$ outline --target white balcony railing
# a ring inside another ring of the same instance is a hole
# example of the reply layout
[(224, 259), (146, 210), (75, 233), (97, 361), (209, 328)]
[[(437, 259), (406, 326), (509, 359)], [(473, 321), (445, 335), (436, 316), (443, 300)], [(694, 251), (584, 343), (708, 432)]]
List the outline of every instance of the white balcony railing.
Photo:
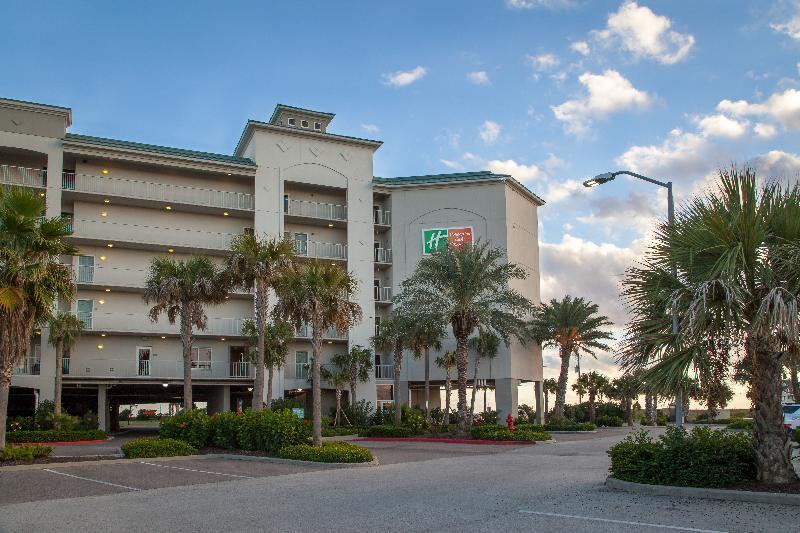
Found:
[(147, 244), (167, 246), (179, 246), (193, 248), (216, 250), (227, 250), (236, 234), (202, 231), (183, 228), (174, 228), (134, 224), (128, 224), (109, 221), (85, 220), (75, 219), (73, 223), (73, 237), (80, 238), (100, 239), (113, 242), (131, 242), (139, 244)]
[(309, 363), (295, 363), (295, 379), (308, 379), (309, 373)]
[(388, 248), (374, 248), (374, 261), (377, 263), (392, 263), (392, 249)]
[(70, 173), (64, 172), (62, 176), (62, 188), (66, 190), (150, 200), (229, 209), (254, 210), (254, 194), (245, 193), (146, 181), (107, 176)]
[[(342, 333), (338, 331), (334, 328), (328, 328), (323, 334), (323, 339), (330, 339), (345, 340), (349, 337), (347, 333)], [(309, 324), (304, 324), (296, 333), (296, 338), (307, 339), (311, 339), (312, 335), (312, 329)]]
[[(110, 267), (99, 264), (97, 265), (80, 265), (73, 268), (76, 283), (81, 284), (103, 286), (111, 286), (131, 288), (143, 288), (150, 271), (146, 269), (127, 268), (121, 267)], [(240, 287), (230, 288), (230, 292), (234, 294), (252, 294), (251, 290)]]
[(6, 185), (24, 186), (42, 188), (46, 186), (46, 170), (42, 169), (30, 168), (8, 165), (0, 165), (0, 183)]
[(41, 363), (39, 358), (26, 357), (23, 361), (21, 366), (15, 368), (13, 373), (19, 375), (40, 375), (40, 367)]
[(388, 364), (390, 365), (375, 365), (375, 375), (376, 379), (393, 379), (394, 375), (394, 365)]
[(391, 302), (392, 298), (392, 287), (374, 287), (374, 297), (375, 301), (382, 302)]
[(295, 252), (298, 256), (315, 258), (339, 260), (347, 260), (347, 245), (345, 244), (310, 241), (295, 239), (294, 244)]
[(62, 357), (62, 373), (63, 375), (67, 375), (69, 374), (70, 366), (70, 358), (68, 357)]
[(374, 224), (378, 225), (389, 226), (391, 225), (391, 211), (378, 210), (373, 211), (374, 215)]
[[(80, 358), (72, 362), (69, 374), (69, 378), (84, 378), (88, 377), (99, 378), (145, 378), (168, 379), (183, 379), (183, 360), (170, 359), (166, 360), (153, 359), (149, 360), (137, 360), (133, 357), (127, 358), (113, 358)], [(192, 379), (200, 379), (252, 378), (250, 362), (204, 361), (192, 368)]]
[[(159, 334), (179, 334), (179, 326), (175, 324), (170, 324), (164, 316), (157, 322), (151, 322), (145, 314), (119, 313), (75, 312), (76, 317), (83, 322), (85, 330), (130, 333)], [(224, 318), (208, 317), (206, 330), (195, 330), (194, 335), (242, 336), (242, 325), (247, 318)]]
[(347, 207), (344, 205), (329, 203), (290, 199), (285, 206), (285, 214), (295, 216), (309, 217), (330, 220), (345, 221), (347, 218)]

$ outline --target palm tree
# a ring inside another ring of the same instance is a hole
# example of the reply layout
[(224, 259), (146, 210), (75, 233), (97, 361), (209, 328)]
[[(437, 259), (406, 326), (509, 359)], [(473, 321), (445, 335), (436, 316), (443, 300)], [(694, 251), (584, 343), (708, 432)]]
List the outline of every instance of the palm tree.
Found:
[[(242, 333), (250, 338), (255, 347), (252, 353), (254, 365), (259, 365), (259, 360), (263, 361), (263, 365), (267, 368), (268, 373), (267, 380), (267, 396), (266, 405), (271, 408), (273, 397), (273, 381), (275, 369), (285, 366), (289, 350), (288, 346), (294, 336), (294, 331), (290, 323), (282, 321), (276, 321), (265, 324), (265, 331), (260, 336), (257, 327), (255, 320), (248, 320), (243, 323)], [(263, 344), (264, 357), (258, 357), (258, 350), (259, 336)]]
[(400, 312), (397, 308), (387, 319), (382, 320), (375, 334), (372, 338), (372, 343), (376, 350), (393, 352), (393, 396), (395, 425), (400, 425), (402, 420), (400, 390), (400, 381), (404, 350), (410, 347), (412, 339), (412, 322), (409, 316)]
[[(796, 349), (800, 338), (797, 295), (800, 282), (800, 190), (797, 185), (762, 184), (751, 168), (722, 170), (717, 188), (691, 199), (677, 212), (675, 225), (663, 223), (658, 226), (654, 243), (637, 267), (629, 269), (623, 282), (623, 294), (632, 314), (620, 360), (626, 368), (648, 369), (648, 381), (658, 384), (664, 391), (675, 390), (686, 380), (690, 367), (702, 372), (716, 364), (729, 368), (733, 365), (733, 354), (743, 349), (743, 360), (748, 362), (733, 378), (746, 380), (754, 410), (757, 479), (764, 482), (783, 483), (797, 480), (790, 458), (788, 436), (783, 426), (781, 403), (782, 371), (786, 355)], [(680, 320), (680, 333), (677, 337), (671, 333), (669, 317), (674, 309)], [(725, 340), (731, 349), (709, 350), (716, 338)]]
[(549, 394), (556, 394), (558, 389), (558, 382), (553, 378), (550, 378), (543, 380), (542, 385), (544, 395), (545, 403), (545, 407), (544, 411), (546, 416), (549, 412)]
[(594, 371), (582, 374), (578, 380), (573, 386), (574, 389), (581, 388), (588, 394), (589, 414), (589, 422), (594, 423), (596, 419), (596, 402), (597, 398), (607, 387), (609, 383), (609, 379), (605, 376), (597, 372)]
[(170, 324), (178, 322), (183, 349), (183, 406), (186, 411), (192, 409), (192, 349), (194, 337), (193, 328), (205, 330), (207, 326), (207, 317), (203, 307), (223, 302), (227, 292), (227, 284), (222, 273), (217, 268), (210, 258), (203, 256), (195, 256), (185, 260), (174, 260), (168, 257), (156, 258), (151, 262), (143, 296), (145, 302), (152, 305), (148, 315), (152, 322), (157, 322), (161, 313), (165, 314)]
[(568, 295), (561, 300), (553, 299), (549, 302), (540, 304), (536, 309), (531, 325), (531, 336), (544, 347), (553, 346), (558, 348), (561, 364), (554, 413), (555, 417), (563, 417), (571, 355), (583, 353), (596, 357), (596, 350), (609, 350), (610, 348), (604, 341), (613, 338), (611, 333), (601, 329), (613, 325), (606, 316), (598, 315), (598, 306), (581, 297), (574, 298)]
[(83, 329), (83, 322), (71, 313), (60, 312), (50, 320), (49, 327), (49, 343), (56, 349), (56, 372), (54, 386), (54, 413), (56, 421), (61, 414), (62, 406), (62, 397), (61, 399), (63, 374), (62, 361), (62, 357), (64, 353), (69, 353), (74, 346)]
[(351, 406), (355, 405), (357, 394), (357, 383), (365, 383), (369, 381), (371, 373), (374, 367), (374, 356), (372, 351), (368, 348), (363, 347), (359, 345), (354, 345), (348, 354), (345, 354), (348, 359), (350, 397), (349, 402)]
[(469, 421), (467, 406), (467, 379), (469, 356), (468, 339), (477, 330), (491, 331), (508, 344), (512, 337), (522, 342), (526, 340), (525, 318), (530, 315), (534, 305), (513, 287), (513, 281), (527, 279), (526, 269), (508, 261), (503, 250), (499, 248), (489, 248), (489, 243), (478, 243), (440, 250), (420, 260), (413, 275), (401, 284), (401, 292), (396, 298), (396, 303), (424, 314), (443, 317), (450, 323), (456, 342), (456, 363), (458, 379), (458, 399), (459, 427), (462, 432), (466, 431)]
[(22, 361), (28, 352), (30, 339), (37, 324), (45, 323), (51, 318), (55, 303), (59, 298), (70, 300), (74, 293), (74, 281), (69, 267), (58, 262), (59, 256), (76, 255), (77, 249), (61, 240), (70, 233), (68, 223), (59, 217), (49, 219), (41, 217), (45, 209), (44, 200), (31, 190), (20, 188), (0, 187), (0, 286), (2, 290), (4, 303), (0, 306), (0, 449), (5, 448), (5, 433), (9, 393), (13, 371)]
[(336, 354), (331, 359), (331, 365), (326, 365), (321, 368), (321, 377), (326, 380), (329, 384), (334, 386), (335, 391), (336, 407), (334, 422), (334, 428), (339, 426), (342, 413), (341, 402), (342, 389), (350, 383), (351, 379), (350, 370), (350, 357), (346, 354)]
[(451, 373), (456, 364), (455, 352), (447, 351), (443, 355), (436, 358), (435, 363), (439, 368), (445, 371), (445, 417), (444, 421), (445, 425), (449, 425), (450, 421)]
[(419, 315), (415, 315), (411, 312), (403, 309), (399, 313), (407, 313), (411, 314), (411, 329), (409, 346), (413, 352), (416, 359), (424, 357), (424, 378), (426, 421), (431, 424), (430, 393), (430, 349), (441, 350), (441, 340), (445, 335), (445, 322), (441, 317), (423, 314)]
[(611, 384), (609, 388), (608, 395), (619, 401), (625, 411), (627, 424), (629, 427), (634, 425), (632, 403), (636, 399), (640, 393), (642, 388), (641, 376), (628, 373), (612, 380)]
[(473, 379), (472, 384), (472, 392), (469, 412), (470, 422), (474, 416), (474, 408), (477, 389), (477, 380), (480, 358), (494, 359), (498, 354), (499, 350), (500, 338), (492, 332), (486, 332), (479, 330), (478, 336), (469, 339), (470, 346), (475, 350), (476, 354)]
[[(292, 262), (295, 254), (293, 244), (287, 239), (266, 238), (261, 240), (253, 234), (243, 233), (233, 239), (227, 261), (227, 272), (235, 282), (243, 287), (254, 291), (256, 332), (258, 336), (256, 346), (256, 372), (253, 390), (253, 410), (261, 410), (263, 405), (264, 385), (265, 376), (266, 336), (270, 332), (267, 327), (269, 307), (269, 292), (274, 289), (280, 276)], [(270, 379), (270, 389), (272, 384)]]
[(320, 363), (322, 355), (322, 342), (325, 331), (333, 327), (340, 332), (346, 332), (362, 319), (362, 308), (351, 300), (357, 289), (358, 283), (356, 278), (339, 265), (313, 260), (303, 264), (295, 263), (288, 268), (284, 275), (279, 278), (276, 287), (278, 299), (274, 312), (278, 318), (290, 322), (297, 331), (305, 324), (311, 324), (311, 339), (313, 358), (311, 367), (312, 373), (312, 436), (315, 447), (321, 445), (321, 388)]

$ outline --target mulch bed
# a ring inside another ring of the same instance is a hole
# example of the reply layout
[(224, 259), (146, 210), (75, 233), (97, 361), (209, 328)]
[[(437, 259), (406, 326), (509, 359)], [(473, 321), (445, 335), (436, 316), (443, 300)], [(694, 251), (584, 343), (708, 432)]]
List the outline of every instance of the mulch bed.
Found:
[(800, 494), (800, 481), (798, 481), (786, 484), (780, 483), (763, 483), (756, 481), (748, 481), (733, 487), (728, 487), (732, 490), (737, 490), (759, 492), (779, 493), (796, 494)]
[(46, 457), (34, 459), (33, 461), (0, 461), (0, 467), (11, 466), (37, 464), (69, 463), (74, 462), (84, 462), (122, 458), (122, 455), (99, 455), (95, 456), (76, 456)]

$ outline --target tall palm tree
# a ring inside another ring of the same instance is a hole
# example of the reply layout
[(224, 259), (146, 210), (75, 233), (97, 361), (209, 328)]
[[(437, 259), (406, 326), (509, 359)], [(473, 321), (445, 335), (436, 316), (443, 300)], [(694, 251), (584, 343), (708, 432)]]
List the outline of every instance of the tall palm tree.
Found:
[(372, 343), (376, 350), (385, 351), (391, 351), (393, 355), (393, 396), (395, 425), (400, 425), (402, 418), (402, 400), (400, 396), (400, 381), (404, 350), (412, 345), (412, 322), (409, 316), (396, 309), (387, 319), (382, 320), (375, 334), (372, 338)]
[(312, 373), (312, 437), (314, 446), (321, 446), (321, 385), (320, 366), (323, 337), (326, 330), (333, 327), (340, 332), (346, 332), (362, 319), (362, 308), (350, 299), (356, 294), (358, 283), (356, 278), (339, 265), (313, 260), (303, 264), (295, 263), (277, 280), (276, 291), (278, 298), (274, 313), (278, 318), (290, 322), (298, 331), (305, 324), (311, 324), (311, 339), (313, 358), (311, 367)]
[(346, 354), (336, 354), (331, 359), (331, 364), (321, 367), (321, 377), (334, 387), (335, 391), (336, 408), (334, 422), (335, 427), (339, 426), (342, 413), (341, 402), (342, 390), (349, 384), (351, 379), (350, 370), (350, 357)]
[(632, 405), (642, 390), (642, 381), (640, 375), (636, 374), (627, 373), (611, 381), (608, 391), (609, 395), (620, 402), (626, 414), (627, 426), (633, 426), (634, 422)]
[(451, 373), (456, 364), (455, 352), (447, 351), (443, 355), (436, 358), (435, 363), (439, 368), (445, 371), (445, 416), (444, 421), (445, 425), (449, 425), (450, 421), (451, 387)]
[(474, 410), (477, 387), (477, 378), (479, 369), (480, 359), (485, 358), (492, 360), (497, 356), (499, 352), (500, 338), (495, 334), (491, 332), (479, 330), (478, 336), (469, 339), (470, 346), (474, 349), (476, 354), (472, 384), (472, 392), (469, 412), (470, 420), (474, 418)]
[[(263, 361), (263, 365), (267, 367), (267, 394), (266, 405), (271, 408), (273, 397), (273, 380), (275, 369), (285, 366), (289, 350), (289, 344), (294, 337), (294, 331), (290, 323), (282, 321), (276, 321), (266, 324), (263, 334), (259, 335), (256, 321), (248, 320), (243, 323), (242, 334), (250, 337), (253, 345), (252, 358), (254, 364), (259, 366), (259, 360)], [(263, 357), (258, 356), (259, 337), (263, 343)]]
[(363, 347), (359, 345), (354, 345), (351, 349), (349, 353), (345, 354), (348, 359), (350, 397), (349, 402), (351, 406), (355, 404), (357, 397), (357, 384), (369, 382), (371, 373), (374, 367), (374, 356), (372, 351), (368, 348)]
[(466, 431), (469, 421), (467, 406), (467, 387), (469, 354), (468, 339), (477, 330), (491, 331), (508, 344), (513, 337), (523, 343), (526, 339), (525, 319), (532, 313), (533, 305), (530, 301), (512, 287), (514, 281), (527, 279), (527, 272), (521, 267), (508, 261), (503, 250), (499, 248), (490, 248), (488, 243), (478, 243), (440, 250), (420, 260), (414, 273), (401, 284), (401, 290), (395, 301), (400, 306), (418, 310), (422, 313), (443, 317), (450, 323), (456, 342), (456, 363), (458, 379), (458, 399), (459, 427), (462, 432)]
[(553, 416), (563, 417), (570, 361), (571, 356), (582, 352), (596, 357), (596, 350), (609, 350), (610, 348), (604, 341), (612, 339), (612, 333), (603, 329), (613, 324), (606, 317), (598, 314), (598, 306), (581, 297), (574, 298), (568, 295), (561, 300), (553, 299), (549, 302), (540, 304), (536, 309), (531, 325), (531, 336), (544, 347), (552, 346), (558, 348), (561, 364)]
[[(236, 283), (254, 292), (256, 330), (258, 335), (256, 346), (256, 372), (253, 390), (253, 410), (261, 410), (263, 406), (265, 372), (266, 336), (270, 331), (267, 327), (269, 308), (269, 291), (275, 289), (280, 276), (294, 260), (295, 253), (293, 244), (287, 239), (268, 238), (260, 239), (255, 234), (243, 233), (233, 239), (227, 261), (227, 272)], [(270, 380), (269, 387), (273, 386)]]
[(63, 378), (62, 357), (64, 353), (69, 353), (77, 341), (83, 330), (83, 322), (71, 313), (60, 312), (49, 321), (49, 343), (56, 349), (56, 372), (54, 384), (54, 414), (57, 420), (61, 414), (62, 406), (62, 382)]
[(430, 349), (441, 350), (441, 339), (445, 336), (445, 321), (439, 316), (420, 314), (415, 314), (411, 311), (402, 308), (399, 313), (411, 315), (411, 330), (409, 346), (416, 359), (424, 358), (424, 384), (426, 421), (431, 424), (430, 393)]
[(573, 386), (573, 388), (581, 388), (588, 395), (589, 413), (589, 422), (594, 423), (596, 419), (596, 402), (598, 395), (602, 393), (609, 385), (609, 379), (605, 376), (595, 371), (582, 374), (578, 380)]
[(542, 385), (544, 396), (545, 404), (545, 408), (544, 410), (546, 416), (549, 412), (549, 394), (556, 394), (558, 390), (558, 382), (553, 378), (550, 378), (543, 380)]
[[(653, 244), (638, 266), (629, 269), (623, 281), (623, 294), (632, 314), (620, 360), (625, 368), (648, 368), (648, 381), (659, 384), (665, 391), (676, 390), (686, 379), (691, 367), (701, 372), (719, 362), (728, 369), (733, 365), (733, 354), (742, 351), (748, 365), (733, 377), (746, 380), (754, 410), (757, 479), (766, 482), (784, 483), (795, 480), (781, 406), (781, 374), (786, 357), (800, 343), (800, 321), (798, 317), (800, 273), (800, 188), (796, 185), (764, 184), (751, 168), (721, 170), (717, 187), (691, 199), (677, 212), (675, 225), (663, 223), (658, 226)], [(680, 320), (680, 334), (675, 337), (666, 318), (674, 309)], [(733, 349), (708, 350), (710, 340), (725, 339)]]
[(193, 328), (204, 331), (208, 325), (204, 306), (222, 303), (227, 293), (227, 282), (210, 258), (203, 256), (195, 256), (185, 260), (174, 260), (168, 257), (154, 258), (151, 262), (143, 296), (146, 303), (152, 305), (148, 315), (152, 322), (157, 322), (161, 314), (165, 314), (170, 324), (178, 323), (183, 349), (183, 405), (186, 410), (192, 409), (192, 349), (194, 337)]
[(49, 219), (41, 217), (45, 209), (44, 200), (31, 190), (20, 188), (0, 187), (0, 287), (3, 291), (5, 304), (0, 305), (0, 449), (5, 448), (5, 433), (9, 393), (13, 371), (22, 361), (27, 354), (35, 326), (47, 322), (51, 317), (57, 299), (71, 299), (75, 289), (73, 278), (69, 267), (58, 262), (59, 256), (76, 255), (77, 249), (61, 240), (70, 234), (68, 223), (59, 217)]

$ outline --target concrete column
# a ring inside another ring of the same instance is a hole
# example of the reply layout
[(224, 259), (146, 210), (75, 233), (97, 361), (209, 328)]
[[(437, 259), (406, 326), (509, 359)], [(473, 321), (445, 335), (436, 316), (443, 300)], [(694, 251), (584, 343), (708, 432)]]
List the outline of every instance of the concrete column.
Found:
[(222, 386), (215, 386), (212, 391), (208, 401), (208, 412), (211, 414), (230, 411), (230, 385), (224, 385)]
[(50, 218), (60, 216), (61, 212), (61, 193), (63, 162), (63, 153), (60, 144), (47, 151), (47, 177), (46, 200), (46, 216)]
[(44, 326), (41, 330), (40, 340), (41, 344), (40, 375), (37, 377), (40, 384), (40, 390), (39, 401), (46, 400), (55, 401), (55, 367), (56, 353), (55, 348), (49, 344), (49, 328)]
[(110, 429), (110, 408), (107, 393), (107, 385), (101, 385), (98, 385), (97, 406), (98, 425), (100, 430), (109, 431)]
[(508, 414), (517, 415), (518, 401), (518, 380), (513, 378), (495, 379), (496, 391), (495, 389), (497, 409), (499, 412), (499, 420), (504, 421)]
[(535, 388), (536, 417), (536, 424), (544, 424), (544, 408), (542, 380), (534, 382)]

